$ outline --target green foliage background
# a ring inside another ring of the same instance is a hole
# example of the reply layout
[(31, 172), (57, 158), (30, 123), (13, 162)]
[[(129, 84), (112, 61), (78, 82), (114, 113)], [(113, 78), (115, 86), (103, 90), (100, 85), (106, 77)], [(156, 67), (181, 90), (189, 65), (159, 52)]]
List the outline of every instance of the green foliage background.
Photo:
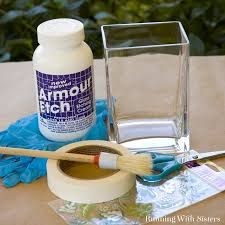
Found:
[(191, 55), (221, 55), (225, 54), (225, 0), (131, 0), (48, 0), (44, 1), (36, 0), (0, 0), (0, 62), (9, 61), (16, 61), (31, 60), (33, 52), (37, 45), (36, 28), (40, 23), (46, 20), (55, 18), (66, 17), (78, 19), (85, 23), (86, 41), (91, 47), (94, 53), (95, 58), (102, 57), (102, 43), (100, 29), (101, 24), (158, 21), (178, 20), (182, 22), (189, 37), (191, 44)]

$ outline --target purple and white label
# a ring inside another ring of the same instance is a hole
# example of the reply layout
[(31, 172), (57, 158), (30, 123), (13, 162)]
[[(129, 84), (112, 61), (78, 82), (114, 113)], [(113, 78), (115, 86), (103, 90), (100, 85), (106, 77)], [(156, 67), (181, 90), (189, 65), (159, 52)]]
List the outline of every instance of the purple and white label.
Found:
[[(225, 175), (224, 171), (217, 172), (212, 169), (211, 168), (206, 165), (208, 164), (204, 164), (196, 167), (191, 167), (193, 168), (189, 169), (201, 178), (213, 186), (221, 191), (224, 191), (225, 189)], [(216, 167), (216, 164), (215, 165)]]
[(40, 123), (51, 131), (54, 132), (61, 133), (74, 132), (83, 130), (91, 126), (93, 119), (94, 105), (93, 86), (92, 69), (90, 67), (82, 71), (73, 74), (59, 75), (55, 75), (47, 74), (37, 71), (36, 70), (37, 81), (38, 97), (40, 117)]

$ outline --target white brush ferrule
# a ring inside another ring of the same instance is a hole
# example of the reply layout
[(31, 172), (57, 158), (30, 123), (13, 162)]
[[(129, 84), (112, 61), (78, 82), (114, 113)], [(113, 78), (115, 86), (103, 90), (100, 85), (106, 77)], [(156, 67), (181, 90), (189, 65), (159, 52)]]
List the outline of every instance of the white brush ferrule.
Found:
[(101, 152), (99, 158), (99, 166), (100, 168), (111, 169), (117, 169), (117, 162), (118, 156), (117, 154), (113, 154), (104, 152)]

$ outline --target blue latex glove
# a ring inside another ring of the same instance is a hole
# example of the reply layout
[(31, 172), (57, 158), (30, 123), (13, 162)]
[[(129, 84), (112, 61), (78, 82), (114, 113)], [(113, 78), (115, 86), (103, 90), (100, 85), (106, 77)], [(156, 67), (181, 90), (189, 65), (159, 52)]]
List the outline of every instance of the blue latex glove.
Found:
[[(67, 144), (78, 141), (83, 140), (107, 140), (107, 131), (105, 121), (107, 115), (107, 111), (106, 104), (105, 100), (96, 100), (96, 123), (85, 136), (80, 139), (77, 139), (70, 142), (56, 142), (48, 140), (42, 136), (38, 128), (38, 123), (37, 114), (34, 114), (21, 119), (10, 125), (7, 130), (0, 132), (0, 146), (14, 147), (32, 149), (40, 149), (44, 150), (53, 151)], [(0, 154), (0, 176), (2, 179), (3, 185), (7, 187), (12, 187), (21, 182), (25, 183), (29, 183), (37, 179), (42, 176), (46, 176), (46, 165), (47, 159), (18, 156), (5, 157)]]

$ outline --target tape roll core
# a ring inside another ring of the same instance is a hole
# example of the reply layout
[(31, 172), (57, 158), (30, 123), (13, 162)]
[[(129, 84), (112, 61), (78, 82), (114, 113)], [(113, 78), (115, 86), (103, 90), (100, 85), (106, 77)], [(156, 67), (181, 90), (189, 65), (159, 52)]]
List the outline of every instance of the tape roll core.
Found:
[[(98, 203), (112, 200), (119, 197), (129, 191), (135, 183), (136, 179), (135, 175), (122, 171), (116, 170), (100, 169), (94, 164), (81, 163), (57, 160), (48, 160), (47, 167), (48, 188), (57, 196), (65, 200), (80, 203)], [(120, 145), (105, 141), (82, 141), (76, 143), (70, 144), (63, 147), (58, 150), (64, 152), (72, 152), (82, 154), (90, 154), (95, 155), (102, 151), (106, 152), (119, 154), (121, 155), (132, 154), (127, 149)]]

